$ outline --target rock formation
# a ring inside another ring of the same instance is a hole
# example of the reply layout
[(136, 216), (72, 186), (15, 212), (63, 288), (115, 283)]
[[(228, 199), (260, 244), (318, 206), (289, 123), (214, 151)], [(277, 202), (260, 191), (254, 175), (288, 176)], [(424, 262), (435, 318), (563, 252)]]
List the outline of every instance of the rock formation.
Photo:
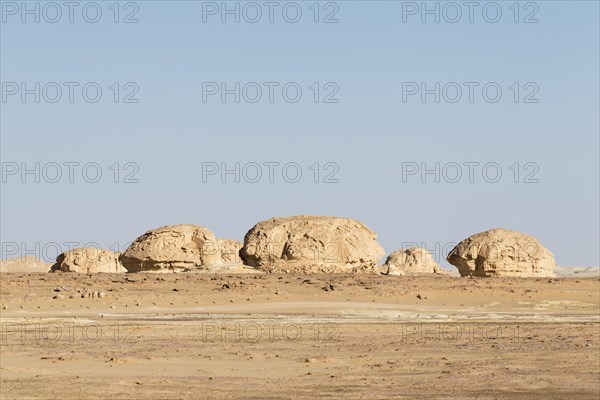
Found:
[(52, 272), (62, 271), (63, 272), (88, 273), (123, 273), (127, 271), (121, 264), (119, 260), (119, 254), (109, 250), (94, 248), (77, 248), (60, 254), (57, 258), (56, 262), (52, 267)]
[(219, 238), (217, 238), (218, 244), (221, 254), (221, 263), (241, 264), (242, 262), (239, 253), (244, 244), (241, 241)]
[(45, 273), (49, 272), (51, 264), (45, 262), (33, 256), (23, 256), (25, 257), (11, 258), (13, 259), (0, 260), (0, 273)]
[(429, 251), (425, 249), (416, 247), (412, 247), (405, 250), (396, 251), (389, 255), (383, 267), (384, 270), (387, 275), (407, 275), (430, 274), (440, 274), (444, 273), (443, 269), (438, 265)]
[(135, 240), (121, 256), (121, 262), (128, 272), (190, 272), (208, 269), (221, 263), (221, 253), (218, 241), (210, 230), (204, 227), (195, 225), (177, 225), (158, 228), (147, 232)]
[(492, 229), (471, 236), (459, 243), (449, 254), (447, 258), (448, 262), (457, 267), (461, 276), (498, 277), (553, 277), (556, 266), (552, 253), (530, 235), (506, 229)]
[(340, 272), (376, 272), (379, 259), (385, 255), (384, 251), (378, 242), (376, 234), (360, 222), (352, 219), (320, 216), (294, 216), (296, 217), (274, 218), (258, 223), (246, 234), (240, 255), (245, 264), (269, 272), (301, 272), (308, 273), (323, 272), (327, 273)]

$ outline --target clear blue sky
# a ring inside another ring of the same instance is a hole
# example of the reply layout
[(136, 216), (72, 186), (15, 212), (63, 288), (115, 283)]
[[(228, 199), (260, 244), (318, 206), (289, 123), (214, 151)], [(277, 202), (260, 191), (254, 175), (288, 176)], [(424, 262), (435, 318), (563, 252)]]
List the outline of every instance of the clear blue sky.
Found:
[[(503, 14), (494, 24), (496, 7), (480, 1), (469, 23), (469, 8), (461, 7), (462, 16), (455, 24), (456, 11), (440, 1), (440, 23), (431, 15), (421, 15), (421, 2), (381, 1), (353, 1), (321, 2), (316, 24), (313, 1), (297, 2), (303, 14), (297, 23), (287, 22), (281, 11), (288, 2), (278, 2), (270, 24), (267, 7), (260, 0), (262, 19), (250, 24), (256, 10), (240, 2), (240, 24), (230, 15), (221, 23), (220, 2), (166, 1), (121, 2), (117, 24), (112, 1), (97, 1), (103, 14), (96, 24), (84, 20), (82, 1), (73, 11), (73, 24), (65, 6), (59, 19), (55, 10), (40, 2), (40, 24), (20, 9), (21, 2), (2, 2), (1, 47), (1, 152), (5, 182), (1, 186), (1, 243), (24, 243), (31, 249), (37, 243), (96, 242), (106, 247), (131, 241), (150, 228), (189, 222), (209, 227), (219, 236), (241, 240), (252, 224), (271, 217), (304, 214), (333, 215), (357, 218), (376, 231), (388, 254), (410, 242), (423, 243), (428, 249), (443, 248), (479, 231), (500, 226), (530, 233), (542, 241), (562, 265), (599, 265), (599, 3), (595, 1), (556, 1), (520, 2), (518, 17), (512, 2), (497, 2)], [(451, 179), (451, 163), (498, 163), (503, 173), (497, 184), (485, 181), (478, 166), (472, 183), (465, 175), (456, 183), (417, 174), (403, 177), (403, 163), (433, 168), (437, 161)], [(203, 179), (203, 163), (263, 165), (263, 177), (257, 184), (211, 175)], [(203, 94), (203, 82), (259, 83), (264, 94), (256, 104), (245, 100), (256, 97), (253, 84), (237, 104), (229, 94), (223, 103), (219, 95)], [(425, 83), (429, 89), (456, 81), (464, 94), (456, 104), (453, 84), (437, 104), (433, 96), (407, 95), (407, 82)], [(265, 162), (299, 163), (303, 174), (298, 183), (288, 183), (276, 167), (273, 183), (267, 181)], [(104, 173), (98, 184), (84, 181), (80, 165), (96, 161)], [(302, 98), (294, 104), (283, 99), (281, 87), (293, 81), (302, 89)], [(102, 89), (102, 98), (94, 104), (82, 98), (82, 86), (93, 81)], [(38, 161), (46, 173), (37, 184), (34, 175), (9, 174), (13, 166), (33, 168)], [(503, 90), (501, 99), (494, 103), (484, 100), (481, 87), (492, 81)], [(138, 166), (137, 183), (124, 183), (128, 161)], [(337, 164), (336, 183), (324, 183), (327, 162)], [(31, 93), (21, 100), (21, 83), (33, 90), (40, 81), (39, 104)], [(73, 183), (68, 181), (66, 162), (77, 162)], [(62, 165), (62, 180), (49, 182), (55, 174), (52, 162)], [(463, 82), (477, 82), (472, 103)], [(271, 104), (265, 82), (278, 82)], [(51, 81), (62, 85), (62, 96), (53, 104), (56, 93)], [(63, 82), (75, 82), (73, 103)], [(294, 19), (297, 6), (288, 4), (286, 18)], [(316, 184), (311, 166), (317, 161), (321, 171)], [(137, 103), (122, 102), (135, 88)], [(324, 103), (325, 96), (335, 91), (336, 103)], [(119, 162), (119, 183), (114, 183), (114, 163)], [(86, 19), (95, 19), (95, 8), (88, 5)], [(518, 184), (514, 182), (514, 163), (519, 162)], [(114, 82), (119, 82), (118, 102), (114, 103)], [(315, 82), (319, 82), (319, 102), (314, 103)], [(529, 172), (538, 183), (524, 183)], [(519, 87), (518, 102), (514, 101), (516, 81)], [(139, 23), (122, 23), (129, 16)], [(329, 16), (339, 23), (322, 23)]]

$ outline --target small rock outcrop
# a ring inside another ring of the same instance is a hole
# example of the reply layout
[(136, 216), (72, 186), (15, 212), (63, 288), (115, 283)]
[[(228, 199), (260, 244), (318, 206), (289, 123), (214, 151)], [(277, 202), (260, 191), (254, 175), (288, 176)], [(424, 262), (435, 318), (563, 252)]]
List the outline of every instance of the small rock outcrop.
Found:
[(0, 273), (48, 273), (52, 265), (34, 256), (25, 256), (23, 257), (13, 258), (4, 260), (0, 260)]
[(337, 273), (377, 272), (377, 262), (386, 254), (377, 240), (376, 234), (359, 221), (345, 218), (320, 216), (294, 216), (296, 217), (275, 218), (257, 223), (245, 236), (243, 249), (239, 252), (244, 264), (269, 272)]
[(552, 253), (533, 237), (524, 233), (505, 229), (496, 228), (470, 236), (458, 244), (449, 254), (447, 258), (448, 262), (457, 267), (461, 276), (496, 277), (554, 277), (556, 264)]
[(412, 247), (405, 250), (396, 251), (388, 256), (383, 267), (384, 273), (388, 275), (409, 275), (432, 274), (444, 274), (443, 270), (434, 259), (430, 252), (424, 248)]
[(208, 269), (221, 263), (221, 253), (218, 241), (210, 230), (204, 227), (196, 225), (173, 225), (150, 230), (135, 240), (121, 256), (121, 262), (128, 272), (193, 272)]
[(242, 242), (235, 240), (219, 238), (217, 240), (218, 244), (221, 254), (221, 262), (228, 264), (241, 264), (242, 262), (239, 253), (243, 246)]
[(94, 248), (77, 248), (60, 254), (57, 258), (50, 271), (54, 272), (97, 273), (122, 273), (127, 272), (119, 260), (119, 254), (109, 250)]

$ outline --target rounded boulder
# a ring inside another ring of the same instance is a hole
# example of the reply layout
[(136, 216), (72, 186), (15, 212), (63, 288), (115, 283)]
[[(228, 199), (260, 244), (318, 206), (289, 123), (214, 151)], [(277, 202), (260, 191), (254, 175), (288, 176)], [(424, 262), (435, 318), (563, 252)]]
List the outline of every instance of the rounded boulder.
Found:
[(438, 264), (428, 250), (417, 247), (412, 247), (405, 250), (396, 251), (388, 256), (383, 267), (386, 275), (409, 275), (432, 274), (442, 274), (444, 271)]
[(473, 235), (460, 242), (449, 254), (447, 258), (448, 262), (457, 267), (461, 276), (496, 277), (553, 277), (555, 272), (556, 264), (552, 253), (533, 237), (527, 234), (511, 230), (497, 228)]
[(52, 267), (52, 272), (60, 271), (63, 272), (88, 273), (122, 273), (126, 272), (119, 260), (119, 254), (110, 250), (88, 247), (90, 248), (78, 248), (62, 253), (57, 257), (56, 262)]
[(362, 223), (353, 219), (322, 216), (302, 216), (275, 218), (257, 223), (245, 236), (243, 249), (239, 252), (244, 264), (270, 272), (338, 273), (376, 272), (377, 262), (386, 254), (377, 240), (377, 235)]
[(196, 225), (173, 225), (151, 230), (136, 239), (121, 256), (121, 262), (128, 272), (191, 272), (199, 270), (204, 270), (221, 263), (221, 253), (219, 244), (213, 233), (207, 228)]

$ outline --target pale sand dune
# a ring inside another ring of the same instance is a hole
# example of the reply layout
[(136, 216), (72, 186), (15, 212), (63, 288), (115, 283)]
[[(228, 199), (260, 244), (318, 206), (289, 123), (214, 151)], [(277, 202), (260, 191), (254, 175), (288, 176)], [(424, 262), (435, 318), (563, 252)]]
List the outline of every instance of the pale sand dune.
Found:
[(600, 266), (589, 266), (585, 267), (571, 266), (559, 266), (556, 270), (557, 277), (596, 277), (600, 278)]
[(46, 273), (50, 270), (51, 264), (48, 263), (33, 256), (25, 256), (23, 257), (13, 258), (2, 260), (0, 260), (0, 273)]

